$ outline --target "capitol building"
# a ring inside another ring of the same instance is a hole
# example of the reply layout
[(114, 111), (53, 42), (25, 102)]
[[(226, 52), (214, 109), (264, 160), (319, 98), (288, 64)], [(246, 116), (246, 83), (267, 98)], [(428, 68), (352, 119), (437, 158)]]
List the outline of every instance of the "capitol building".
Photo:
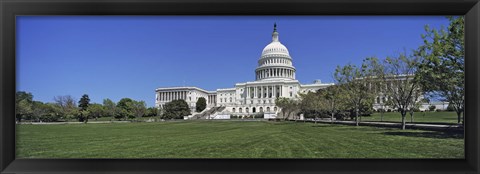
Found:
[(335, 84), (332, 83), (323, 83), (319, 80), (315, 80), (313, 84), (301, 84), (296, 78), (296, 70), (293, 63), (293, 59), (289, 53), (287, 47), (280, 42), (278, 32), (275, 23), (272, 35), (272, 41), (264, 48), (258, 61), (258, 65), (255, 71), (255, 80), (246, 82), (238, 83), (232, 88), (218, 89), (214, 91), (209, 91), (196, 87), (161, 87), (156, 89), (156, 99), (155, 106), (161, 108), (168, 102), (173, 100), (182, 99), (186, 101), (193, 112), (197, 101), (201, 97), (205, 98), (207, 102), (207, 107), (204, 112), (210, 110), (208, 118), (228, 119), (232, 115), (254, 115), (259, 113), (263, 113), (265, 118), (276, 118), (282, 109), (275, 105), (275, 99), (279, 97), (291, 98), (296, 99), (299, 93), (306, 93), (310, 91), (314, 92), (321, 89)]

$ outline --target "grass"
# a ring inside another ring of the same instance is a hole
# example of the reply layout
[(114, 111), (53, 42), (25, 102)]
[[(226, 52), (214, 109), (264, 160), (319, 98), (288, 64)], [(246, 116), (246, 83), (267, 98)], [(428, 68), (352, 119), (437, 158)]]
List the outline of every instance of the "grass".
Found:
[[(434, 123), (445, 124), (443, 123), (452, 124), (456, 124), (457, 122), (457, 116), (455, 112), (415, 112), (413, 117), (415, 123)], [(384, 115), (383, 121), (394, 122), (401, 122), (401, 114), (398, 112), (385, 112)], [(362, 117), (362, 121), (381, 121), (381, 114), (379, 113), (375, 113), (370, 116)], [(411, 122), (409, 113), (407, 113), (406, 118), (406, 122), (409, 123)]]
[(417, 130), (405, 130), (370, 127), (306, 123), (254, 121), (177, 121), (173, 122), (133, 123), (50, 125), (17, 125), (17, 158), (464, 158), (464, 145), (463, 134)]

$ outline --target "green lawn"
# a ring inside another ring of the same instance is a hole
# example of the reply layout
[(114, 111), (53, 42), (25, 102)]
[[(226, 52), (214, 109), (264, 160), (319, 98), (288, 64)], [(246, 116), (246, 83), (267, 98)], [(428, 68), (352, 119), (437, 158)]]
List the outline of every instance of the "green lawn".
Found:
[(464, 158), (464, 145), (463, 134), (416, 130), (404, 130), (372, 127), (320, 124), (297, 122), (237, 121), (178, 121), (176, 122), (90, 124), (50, 125), (17, 125), (17, 158), (24, 158)]
[[(421, 123), (457, 123), (457, 116), (455, 112), (415, 112), (414, 115), (414, 122)], [(398, 112), (385, 112), (384, 116), (383, 121), (394, 122), (401, 122), (401, 114)], [(381, 114), (379, 113), (375, 113), (371, 116), (362, 117), (362, 121), (381, 121)], [(407, 113), (406, 120), (407, 123), (411, 122), (409, 113)]]

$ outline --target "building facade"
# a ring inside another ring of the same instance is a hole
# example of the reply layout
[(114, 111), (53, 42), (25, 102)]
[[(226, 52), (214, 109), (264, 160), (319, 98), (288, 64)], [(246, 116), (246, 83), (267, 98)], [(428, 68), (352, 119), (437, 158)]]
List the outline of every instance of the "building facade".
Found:
[(320, 79), (311, 84), (302, 84), (296, 79), (296, 70), (293, 63), (293, 60), (286, 46), (280, 42), (275, 23), (272, 35), (272, 41), (264, 48), (258, 61), (258, 65), (255, 71), (255, 80), (241, 83), (236, 83), (233, 88), (218, 89), (215, 91), (209, 91), (196, 87), (169, 87), (156, 89), (156, 101), (155, 103), (157, 107), (163, 107), (166, 103), (176, 99), (182, 99), (186, 101), (191, 109), (194, 111), (196, 102), (200, 97), (204, 97), (207, 102), (207, 109), (218, 107), (225, 108), (218, 114), (223, 116), (221, 117), (226, 119), (225, 115), (253, 115), (259, 113), (263, 113), (265, 118), (276, 118), (281, 109), (275, 105), (275, 99), (281, 97), (297, 99), (299, 94), (324, 88), (335, 84), (331, 83), (321, 83)]

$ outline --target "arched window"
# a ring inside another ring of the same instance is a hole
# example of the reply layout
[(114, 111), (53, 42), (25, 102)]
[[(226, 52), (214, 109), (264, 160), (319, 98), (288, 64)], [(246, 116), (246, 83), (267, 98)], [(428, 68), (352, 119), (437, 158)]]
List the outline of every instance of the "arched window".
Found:
[(274, 107), (274, 111), (276, 112), (277, 111), (277, 107)]
[(235, 113), (236, 111), (236, 109), (234, 108), (232, 108), (232, 112)]
[(267, 107), (266, 111), (269, 112), (270, 112), (270, 107)]
[(256, 112), (256, 108), (254, 106), (252, 109), (252, 113), (255, 113)]
[(243, 112), (241, 107), (240, 109), (239, 107), (239, 113), (242, 113)]
[(232, 102), (232, 98), (231, 97), (229, 98), (230, 104)]
[(245, 109), (247, 114), (248, 112), (249, 114), (249, 108), (248, 107)]
[(260, 107), (259, 110), (261, 112), (263, 112), (263, 107)]

